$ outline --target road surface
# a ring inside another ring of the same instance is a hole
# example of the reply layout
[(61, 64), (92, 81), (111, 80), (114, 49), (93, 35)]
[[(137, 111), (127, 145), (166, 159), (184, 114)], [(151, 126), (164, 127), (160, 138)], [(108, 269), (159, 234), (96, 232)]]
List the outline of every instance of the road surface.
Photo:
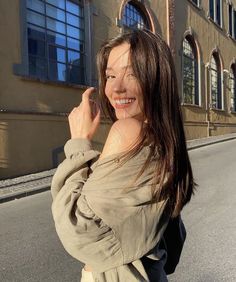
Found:
[[(196, 181), (199, 186), (193, 199), (185, 208), (182, 215), (187, 231), (187, 238), (180, 262), (175, 273), (169, 277), (169, 282), (209, 282), (236, 281), (236, 179), (235, 175), (236, 169), (236, 139), (190, 151), (191, 160)], [(64, 250), (56, 235), (50, 209), (51, 197), (49, 191), (6, 203), (0, 205), (0, 281), (35, 281), (45, 281), (70, 282), (79, 281), (80, 277), (81, 264), (67, 254)]]

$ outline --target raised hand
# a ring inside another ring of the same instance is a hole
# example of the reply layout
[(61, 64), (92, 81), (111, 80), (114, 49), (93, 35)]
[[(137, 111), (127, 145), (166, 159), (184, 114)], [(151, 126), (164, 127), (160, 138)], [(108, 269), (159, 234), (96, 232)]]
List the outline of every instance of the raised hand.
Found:
[(79, 138), (85, 138), (91, 140), (95, 133), (99, 125), (100, 121), (100, 110), (95, 102), (90, 99), (91, 94), (96, 90), (92, 87), (86, 90), (82, 95), (82, 101), (79, 106), (74, 108), (68, 116), (71, 136), (72, 139)]

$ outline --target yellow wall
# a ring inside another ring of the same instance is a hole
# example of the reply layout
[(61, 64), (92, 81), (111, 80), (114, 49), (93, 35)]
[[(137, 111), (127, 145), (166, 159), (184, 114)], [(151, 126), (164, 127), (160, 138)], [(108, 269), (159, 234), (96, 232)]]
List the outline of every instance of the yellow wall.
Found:
[(57, 148), (59, 144), (63, 144), (65, 142), (65, 134), (60, 133), (67, 131), (66, 136), (70, 136), (66, 126), (66, 120), (63, 118), (44, 116), (8, 114), (0, 114), (1, 126), (1, 135), (5, 137), (2, 141), (3, 147), (4, 149), (0, 151), (0, 169), (1, 177), (7, 177), (10, 169), (12, 175), (19, 175), (19, 171), (23, 173), (40, 171), (52, 168), (52, 164), (53, 150)]
[[(201, 1), (201, 7), (200, 9), (196, 7), (187, 0), (186, 0), (180, 5), (176, 5), (176, 21), (175, 38), (177, 54), (176, 62), (177, 76), (178, 76), (180, 95), (182, 95), (181, 75), (181, 56), (182, 42), (185, 32), (191, 30), (197, 45), (200, 58), (200, 77), (201, 83), (200, 87), (201, 93), (201, 102), (202, 100), (201, 106), (183, 105), (183, 113), (186, 124), (186, 134), (189, 139), (201, 138), (210, 135), (219, 135), (234, 132), (236, 132), (236, 114), (230, 114), (230, 99), (228, 75), (224, 72), (224, 81), (223, 85), (224, 93), (224, 110), (213, 110), (209, 109), (210, 98), (209, 75), (210, 77), (209, 63), (212, 52), (217, 46), (222, 62), (222, 69), (229, 71), (231, 63), (236, 59), (236, 41), (231, 39), (227, 34), (228, 30), (228, 8), (226, 1), (222, 1), (223, 5), (223, 24), (222, 28), (216, 25), (213, 21), (208, 18), (208, 1)], [(232, 1), (236, 9), (236, 0)], [(209, 130), (208, 128), (209, 122), (210, 122)], [(191, 124), (194, 125), (191, 129)]]
[[(14, 74), (13, 69), (14, 64), (21, 64), (21, 53), (20, 0), (12, 0), (10, 1), (0, 1), (0, 60), (0, 175), (0, 179), (31, 173), (52, 168), (56, 161), (61, 161), (64, 156), (60, 149), (69, 137), (69, 132), (66, 114), (81, 102), (81, 95), (87, 86), (73, 86), (60, 83), (41, 81), (20, 76)], [(179, 4), (175, 4), (175, 30), (174, 34), (177, 74), (179, 82), (181, 82), (181, 56), (183, 34), (191, 27), (194, 37), (198, 43), (201, 62), (201, 97), (202, 103), (200, 107), (182, 105), (187, 139), (194, 139), (212, 135), (223, 134), (236, 131), (236, 115), (229, 112), (229, 95), (227, 74), (225, 80), (225, 103), (227, 107), (225, 111), (210, 110), (208, 114), (206, 99), (209, 95), (209, 86), (206, 82), (209, 75), (206, 66), (210, 59), (210, 54), (216, 45), (219, 49), (223, 64), (223, 68), (228, 70), (233, 59), (236, 55), (236, 43), (227, 36), (227, 6), (224, 0), (224, 25), (222, 30), (215, 26), (207, 17), (208, 1), (201, 1), (202, 9), (195, 8), (188, 0), (184, 0)], [(122, 30), (118, 23), (121, 18), (121, 8), (126, 4), (127, 0), (92, 0), (91, 5), (92, 13), (91, 17), (92, 55), (92, 81), (96, 83), (95, 56), (102, 42), (118, 34)], [(172, 1), (146, 0), (142, 1), (151, 17), (151, 21), (155, 31), (161, 34), (165, 40), (169, 40), (168, 2)], [(95, 148), (100, 149), (109, 130), (109, 124), (103, 118), (100, 129), (95, 137), (94, 142)], [(234, 5), (236, 9), (236, 0), (233, 0)], [(179, 88), (181, 94), (181, 83), (179, 83)]]

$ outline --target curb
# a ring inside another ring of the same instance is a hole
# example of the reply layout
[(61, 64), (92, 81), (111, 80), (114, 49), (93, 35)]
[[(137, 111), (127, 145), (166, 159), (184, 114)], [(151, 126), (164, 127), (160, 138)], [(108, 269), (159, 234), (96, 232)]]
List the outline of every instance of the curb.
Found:
[[(19, 199), (28, 196), (51, 190), (50, 189), (50, 184), (45, 184), (41, 185), (38, 185), (28, 189), (23, 189), (16, 192), (9, 192), (9, 194), (4, 195), (0, 196), (0, 204), (3, 203)], [(217, 139), (217, 135), (215, 140), (211, 140), (213, 139), (211, 137), (202, 139), (203, 140), (199, 139), (188, 141), (187, 142), (187, 150), (189, 151), (203, 147), (215, 144), (233, 140), (236, 139), (236, 133), (234, 136), (222, 137), (221, 139)], [(44, 177), (37, 177), (36, 175), (35, 180), (38, 180)], [(195, 145), (192, 143), (198, 143), (199, 141), (199, 144), (195, 144)], [(26, 183), (28, 182), (23, 182)]]
[(50, 186), (48, 185), (44, 185), (36, 187), (35, 187), (25, 191), (21, 191), (15, 192), (2, 196), (0, 196), (0, 204), (3, 203), (10, 201), (16, 200), (24, 197), (36, 194), (50, 190)]
[(193, 145), (189, 145), (191, 144), (188, 145), (188, 142), (191, 143), (189, 142), (194, 142), (192, 141), (187, 141), (187, 150), (189, 151), (195, 149), (196, 149), (210, 145), (211, 145), (224, 142), (229, 141), (236, 139), (236, 136), (232, 136), (234, 137), (230, 137), (223, 139), (217, 140), (213, 140), (205, 143)]

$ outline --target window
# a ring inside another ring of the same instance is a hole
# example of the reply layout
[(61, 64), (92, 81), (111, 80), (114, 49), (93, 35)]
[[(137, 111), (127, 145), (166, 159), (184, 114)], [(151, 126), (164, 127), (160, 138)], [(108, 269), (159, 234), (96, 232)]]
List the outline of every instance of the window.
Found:
[(54, 81), (61, 81), (76, 84), (85, 84), (85, 74), (84, 52), (85, 48), (84, 21), (84, 13), (82, 1), (56, 0), (27, 0), (27, 27), (28, 49), (28, 69), (29, 75)]
[(217, 24), (220, 26), (222, 26), (222, 0), (209, 0), (209, 15), (212, 20)]
[(211, 58), (211, 62), (210, 66), (211, 70), (211, 98), (212, 108), (218, 109), (222, 109), (222, 77), (221, 72), (220, 61), (219, 56), (217, 52), (214, 52)]
[(198, 69), (197, 54), (195, 45), (191, 37), (187, 36), (183, 41), (183, 50), (182, 65), (183, 87), (183, 102), (188, 104), (192, 104), (199, 105), (199, 92), (198, 83), (199, 85), (198, 78)]
[(230, 71), (229, 84), (231, 99), (231, 110), (232, 112), (236, 112), (236, 64), (232, 64)]
[(199, 7), (199, 0), (191, 0), (191, 2), (192, 2), (197, 6)]
[(228, 32), (231, 37), (235, 39), (236, 39), (236, 10), (234, 9), (232, 4), (228, 4)]
[(234, 22), (234, 26), (233, 24), (234, 28), (234, 32), (233, 37), (236, 41), (236, 10), (234, 10), (234, 18), (233, 16)]
[(122, 20), (122, 23), (125, 28), (132, 29), (150, 29), (150, 25), (149, 21), (147, 17), (143, 11), (144, 10), (140, 8), (140, 4), (139, 4), (134, 1), (130, 1), (125, 5), (124, 12)]

